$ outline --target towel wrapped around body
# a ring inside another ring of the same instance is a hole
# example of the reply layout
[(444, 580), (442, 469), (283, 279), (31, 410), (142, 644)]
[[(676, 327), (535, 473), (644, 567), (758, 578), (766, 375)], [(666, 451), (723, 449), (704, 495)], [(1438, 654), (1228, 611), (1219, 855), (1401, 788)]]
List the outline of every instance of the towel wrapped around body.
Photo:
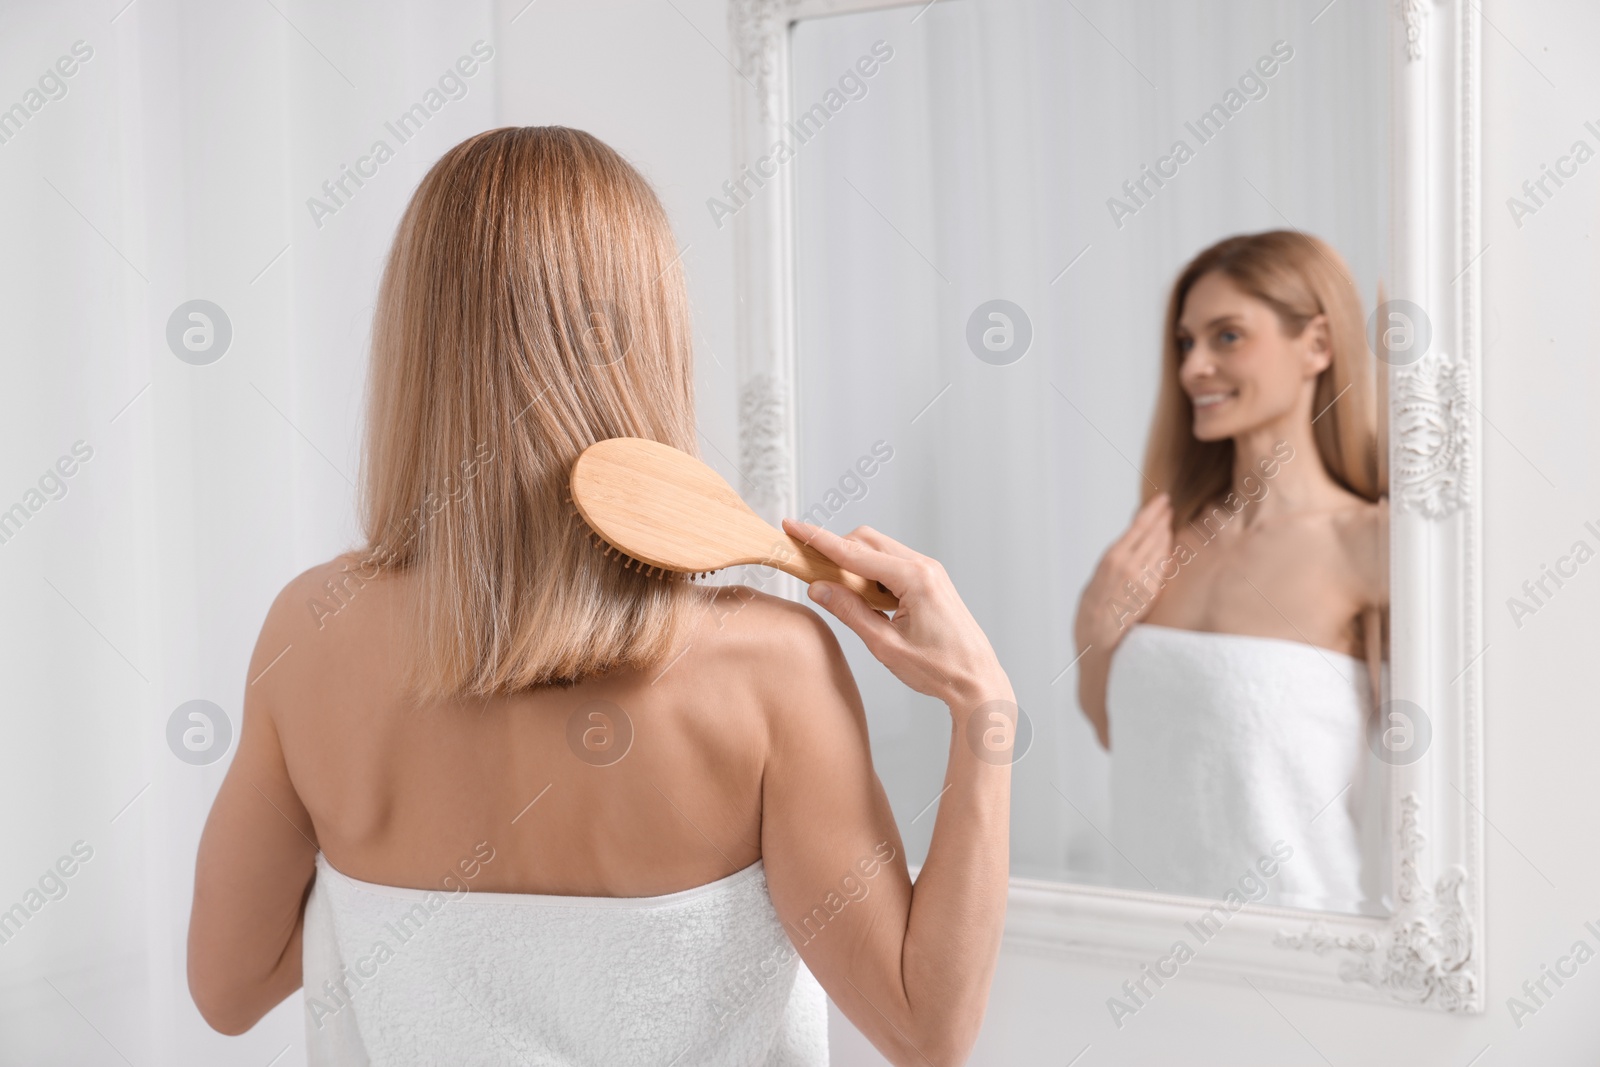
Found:
[(1113, 655), (1107, 693), (1111, 748), (1112, 841), (1130, 864), (1159, 891), (1219, 899), (1237, 888), (1245, 872), (1275, 868), (1258, 903), (1347, 912), (1364, 911), (1361, 812), (1366, 790), (1366, 727), (1371, 703), (1368, 667), (1349, 655), (1295, 641), (1140, 624), (1129, 631)]

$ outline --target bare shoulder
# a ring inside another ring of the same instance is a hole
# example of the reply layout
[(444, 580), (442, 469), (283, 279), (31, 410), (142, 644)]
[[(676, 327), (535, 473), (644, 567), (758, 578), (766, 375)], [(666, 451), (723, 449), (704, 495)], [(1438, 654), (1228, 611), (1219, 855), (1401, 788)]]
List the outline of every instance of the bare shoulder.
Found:
[(1353, 559), (1371, 551), (1377, 539), (1381, 506), (1340, 488), (1331, 498), (1317, 506), (1282, 513), (1261, 524), (1262, 532), (1309, 549), (1319, 545), (1334, 548)]
[(743, 584), (707, 588), (709, 606), (698, 626), (701, 632), (714, 631), (730, 651), (764, 672), (783, 672), (797, 668), (814, 668), (838, 650), (838, 644), (824, 620), (808, 606), (766, 593)]
[(829, 700), (859, 704), (852, 675), (834, 633), (818, 612), (807, 606), (742, 585), (730, 585), (712, 590), (709, 607), (698, 627), (700, 634), (716, 641), (726, 659), (738, 662), (771, 716), (803, 715)]
[(375, 602), (382, 595), (374, 590), (394, 583), (352, 552), (309, 567), (285, 583), (267, 610), (250, 666), (249, 686), (264, 693), (287, 688), (296, 677), (303, 678), (318, 663), (348, 651), (357, 635), (357, 615), (373, 613), (356, 611), (359, 601)]
[(328, 615), (336, 613), (355, 599), (355, 594), (382, 580), (377, 570), (369, 565), (364, 566), (358, 554), (348, 553), (312, 566), (290, 579), (279, 592), (268, 611), (266, 625), (287, 634), (304, 633), (306, 629), (319, 630), (326, 627)]
[(1350, 504), (1329, 513), (1328, 520), (1331, 530), (1348, 552), (1354, 556), (1373, 555), (1380, 543), (1387, 518), (1385, 504), (1373, 503), (1352, 495)]
[(1370, 603), (1383, 603), (1386, 599), (1387, 577), (1387, 507), (1385, 502), (1373, 503), (1352, 495), (1352, 503), (1331, 513), (1329, 517), (1330, 529), (1341, 551), (1343, 559), (1353, 572), (1365, 599)]

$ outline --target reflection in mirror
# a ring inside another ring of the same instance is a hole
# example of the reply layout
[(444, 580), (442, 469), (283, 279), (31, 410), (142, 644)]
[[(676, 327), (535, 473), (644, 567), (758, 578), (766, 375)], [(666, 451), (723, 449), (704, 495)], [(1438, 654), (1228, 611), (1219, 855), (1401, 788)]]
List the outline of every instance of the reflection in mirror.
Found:
[[(864, 523), (886, 529), (944, 561), (1007, 665), (1023, 708), (1014, 781), (1013, 875), (1349, 913), (1387, 912), (1385, 765), (1369, 742), (1386, 679), (1387, 534), (1376, 439), (1382, 412), (1368, 323), (1388, 252), (1388, 86), (1349, 73), (1386, 69), (1388, 31), (1382, 6), (1338, 5), (1310, 24), (1262, 0), (1207, 7), (951, 2), (803, 20), (791, 30), (796, 184), (799, 479), (802, 516), (842, 533)], [(916, 863), (936, 818), (943, 725), (847, 640), (871, 717), (877, 763)]]

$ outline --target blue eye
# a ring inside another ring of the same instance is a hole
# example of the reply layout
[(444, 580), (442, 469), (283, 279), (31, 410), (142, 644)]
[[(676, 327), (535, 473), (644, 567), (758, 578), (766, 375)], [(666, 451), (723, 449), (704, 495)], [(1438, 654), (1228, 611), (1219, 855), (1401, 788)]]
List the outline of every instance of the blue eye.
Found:
[(1225, 330), (1220, 332), (1218, 336), (1220, 341), (1225, 344), (1231, 344), (1237, 341), (1240, 336), (1238, 332), (1233, 330)]
[(1191, 350), (1193, 346), (1193, 340), (1184, 336), (1177, 339), (1177, 351), (1181, 354), (1185, 354)]

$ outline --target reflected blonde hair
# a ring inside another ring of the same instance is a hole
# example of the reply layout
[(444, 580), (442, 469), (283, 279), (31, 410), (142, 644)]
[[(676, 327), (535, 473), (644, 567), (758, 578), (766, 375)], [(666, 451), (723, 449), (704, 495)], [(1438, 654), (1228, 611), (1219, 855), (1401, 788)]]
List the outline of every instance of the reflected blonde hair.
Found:
[(595, 441), (622, 436), (651, 438), (695, 455), (691, 325), (675, 242), (664, 209), (645, 179), (615, 151), (588, 133), (562, 127), (522, 127), (485, 131), (452, 148), (424, 176), (401, 220), (380, 286), (374, 322), (361, 506), (367, 567), (414, 574), (417, 650), (408, 660), (410, 685), (423, 698), (502, 694), (657, 663), (679, 646), (695, 599), (694, 587), (629, 571), (590, 542), (568, 499), (568, 476), (578, 454)]
[(1365, 319), (1354, 281), (1340, 255), (1322, 240), (1296, 231), (1276, 230), (1227, 238), (1198, 253), (1180, 272), (1169, 295), (1164, 322), (1161, 380), (1144, 462), (1143, 501), (1164, 490), (1171, 496), (1175, 528), (1190, 521), (1232, 488), (1234, 441), (1203, 442), (1193, 438), (1193, 406), (1178, 377), (1183, 355), (1178, 346), (1178, 327), (1188, 293), (1202, 276), (1218, 271), (1246, 293), (1272, 308), (1285, 335), (1297, 338), (1314, 316), (1325, 314), (1332, 358), (1315, 383), (1313, 411), (1323, 413), (1312, 428), (1322, 464), (1338, 485), (1373, 503), (1379, 497), (1374, 406), (1374, 363), (1365, 335)]

